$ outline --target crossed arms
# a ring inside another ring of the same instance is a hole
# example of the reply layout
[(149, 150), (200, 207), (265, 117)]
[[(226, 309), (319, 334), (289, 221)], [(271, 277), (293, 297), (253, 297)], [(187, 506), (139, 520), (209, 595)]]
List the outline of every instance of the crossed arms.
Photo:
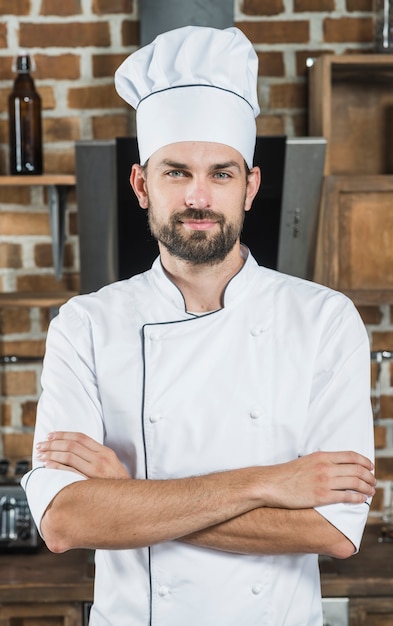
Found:
[(313, 508), (338, 503), (361, 504), (375, 493), (375, 480), (372, 461), (355, 452), (316, 452), (286, 463), (271, 466), (251, 467), (171, 480), (137, 480), (130, 477), (113, 451), (81, 433), (57, 432), (49, 435), (48, 440), (38, 444), (38, 457), (48, 468), (78, 472), (89, 479), (76, 482), (62, 489), (51, 502), (42, 518), (41, 529), (49, 549), (58, 553), (74, 548), (125, 549), (136, 548), (173, 540), (178, 540), (210, 548), (232, 552), (262, 554), (307, 553), (327, 554), (345, 559), (355, 551), (352, 542)]

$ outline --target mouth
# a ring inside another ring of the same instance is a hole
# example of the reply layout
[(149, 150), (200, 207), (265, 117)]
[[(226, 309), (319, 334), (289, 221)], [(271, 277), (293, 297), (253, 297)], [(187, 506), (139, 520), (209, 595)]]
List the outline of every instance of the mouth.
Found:
[(211, 229), (215, 227), (217, 223), (216, 221), (208, 220), (182, 220), (181, 223), (186, 229), (198, 231), (206, 231)]

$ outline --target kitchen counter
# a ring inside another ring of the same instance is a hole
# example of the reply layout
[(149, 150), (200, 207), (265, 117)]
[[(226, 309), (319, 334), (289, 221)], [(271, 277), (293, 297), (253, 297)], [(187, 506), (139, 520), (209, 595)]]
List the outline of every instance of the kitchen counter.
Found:
[(379, 543), (378, 538), (381, 534), (381, 524), (369, 523), (366, 528), (359, 553), (348, 559), (339, 560), (328, 557), (320, 557), (320, 564), (322, 593), (324, 597), (377, 597), (388, 596), (393, 597), (393, 543)]
[(93, 600), (93, 574), (94, 570), (92, 552), (85, 550), (74, 550), (61, 554), (53, 554), (41, 543), (37, 552), (25, 554), (19, 553), (0, 553), (0, 604), (16, 602), (20, 603), (43, 602), (88, 602)]
[[(29, 603), (42, 601), (43, 597), (49, 602), (90, 602), (93, 597), (93, 581), (94, 569), (92, 552), (85, 550), (74, 550), (61, 554), (51, 554), (42, 543), (37, 552), (30, 554), (0, 553), (0, 604), (6, 603), (23, 602)], [(378, 538), (381, 532), (381, 525), (371, 523), (367, 525), (360, 552), (349, 559), (339, 560), (328, 557), (321, 557), (320, 561), (322, 593), (324, 597), (393, 597), (393, 543), (379, 543)]]

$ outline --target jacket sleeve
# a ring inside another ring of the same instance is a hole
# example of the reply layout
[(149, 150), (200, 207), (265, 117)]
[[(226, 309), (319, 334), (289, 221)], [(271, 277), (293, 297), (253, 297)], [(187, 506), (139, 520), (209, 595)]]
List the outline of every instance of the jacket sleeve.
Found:
[(60, 309), (60, 313), (51, 323), (48, 331), (42, 377), (42, 393), (38, 404), (32, 461), (33, 469), (22, 480), (32, 514), (38, 529), (45, 510), (59, 491), (71, 483), (86, 479), (76, 472), (51, 469), (45, 468), (35, 455), (35, 444), (46, 440), (50, 431), (82, 431), (102, 444), (104, 433), (101, 405), (96, 380), (94, 364), (94, 349), (88, 316), (71, 301)]
[[(321, 336), (312, 388), (309, 410), (309, 423), (311, 427), (305, 435), (305, 453), (310, 453), (317, 450), (330, 451), (352, 450), (362, 454), (374, 462), (373, 422), (370, 393), (370, 346), (366, 330), (358, 313), (350, 301), (340, 297), (341, 304), (344, 300), (344, 306), (333, 312)], [(316, 507), (317, 511), (349, 538), (358, 550), (369, 510), (370, 500), (361, 505), (349, 504), (341, 504)]]

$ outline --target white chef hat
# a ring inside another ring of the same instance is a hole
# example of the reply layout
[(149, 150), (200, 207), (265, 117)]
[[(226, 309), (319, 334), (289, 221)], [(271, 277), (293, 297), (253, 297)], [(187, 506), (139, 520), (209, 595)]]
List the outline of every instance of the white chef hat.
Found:
[(150, 44), (130, 55), (118, 69), (115, 75), (115, 85), (120, 96), (137, 110), (137, 132), (140, 161), (143, 165), (155, 151), (168, 144), (185, 141), (203, 141), (223, 143), (232, 147), (241, 153), (248, 165), (252, 167), (256, 136), (255, 118), (259, 113), (257, 90), (258, 58), (250, 42), (240, 30), (234, 27), (221, 30), (215, 28), (187, 26), (161, 34)]

